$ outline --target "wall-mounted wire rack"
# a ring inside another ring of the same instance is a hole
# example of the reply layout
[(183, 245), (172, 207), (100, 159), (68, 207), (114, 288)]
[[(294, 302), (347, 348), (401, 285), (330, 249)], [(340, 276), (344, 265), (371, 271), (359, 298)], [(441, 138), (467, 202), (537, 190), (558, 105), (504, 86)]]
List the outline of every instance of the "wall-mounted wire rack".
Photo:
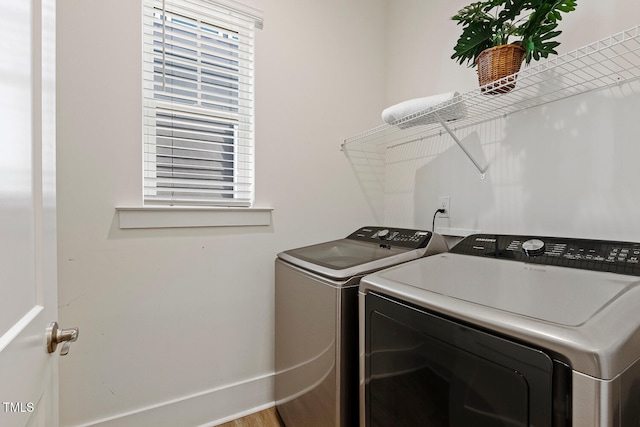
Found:
[[(640, 79), (640, 25), (611, 36), (565, 54), (554, 57), (527, 67), (512, 76), (516, 79), (516, 87), (508, 92), (495, 95), (485, 94), (489, 91), (499, 92), (502, 87), (511, 83), (511, 78), (505, 78), (504, 83), (496, 86), (487, 85), (452, 98), (442, 103), (399, 119), (392, 123), (382, 125), (343, 140), (342, 146), (343, 150), (354, 143), (376, 146), (382, 146), (387, 149), (418, 140), (441, 134), (443, 129), (451, 135), (480, 172), (483, 179), (485, 171), (467, 151), (456, 136), (456, 131), (517, 112), (591, 91), (605, 88)], [(447, 111), (455, 110), (462, 103), (467, 112), (465, 117), (451, 120), (447, 116)], [(432, 115), (434, 124), (409, 126), (411, 121), (425, 118)]]

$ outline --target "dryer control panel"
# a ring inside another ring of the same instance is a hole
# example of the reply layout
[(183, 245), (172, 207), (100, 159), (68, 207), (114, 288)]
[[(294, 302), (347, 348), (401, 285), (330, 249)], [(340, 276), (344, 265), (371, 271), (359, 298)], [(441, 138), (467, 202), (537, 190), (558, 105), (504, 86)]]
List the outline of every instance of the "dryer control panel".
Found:
[(538, 264), (553, 265), (564, 267), (640, 276), (640, 243), (599, 240), (529, 236), (477, 234), (468, 236), (451, 249), (451, 253), (506, 259)]
[(363, 227), (348, 236), (347, 239), (356, 240), (371, 243), (378, 243), (382, 245), (398, 246), (413, 249), (417, 249), (426, 247), (432, 235), (430, 231), (411, 229), (395, 228), (371, 226), (369, 227)]

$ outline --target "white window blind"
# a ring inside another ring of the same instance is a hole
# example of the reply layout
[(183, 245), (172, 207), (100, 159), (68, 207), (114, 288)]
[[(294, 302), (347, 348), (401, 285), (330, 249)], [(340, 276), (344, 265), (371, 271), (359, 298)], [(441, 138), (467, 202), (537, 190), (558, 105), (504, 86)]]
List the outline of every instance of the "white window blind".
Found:
[(254, 105), (253, 86), (254, 30), (259, 23), (254, 16), (218, 3), (205, 0), (144, 0), (143, 104), (144, 108), (144, 205), (219, 206), (252, 206), (254, 179)]

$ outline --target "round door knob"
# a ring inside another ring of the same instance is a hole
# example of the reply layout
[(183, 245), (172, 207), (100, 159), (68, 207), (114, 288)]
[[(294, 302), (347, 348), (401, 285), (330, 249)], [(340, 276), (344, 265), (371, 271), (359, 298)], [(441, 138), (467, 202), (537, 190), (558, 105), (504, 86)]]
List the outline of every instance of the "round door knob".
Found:
[(545, 249), (545, 244), (542, 240), (538, 239), (532, 239), (525, 241), (522, 245), (523, 252), (528, 256), (535, 256), (543, 254)]

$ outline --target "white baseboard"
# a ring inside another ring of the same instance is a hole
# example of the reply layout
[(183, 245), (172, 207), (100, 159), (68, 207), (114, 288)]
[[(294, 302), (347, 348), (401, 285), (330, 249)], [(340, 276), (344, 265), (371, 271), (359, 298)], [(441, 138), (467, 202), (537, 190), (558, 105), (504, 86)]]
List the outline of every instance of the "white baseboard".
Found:
[(274, 374), (269, 374), (248, 380), (213, 389), (124, 413), (83, 424), (76, 427), (136, 427), (143, 426), (166, 427), (184, 426), (201, 427), (212, 427), (255, 412), (274, 406), (273, 385)]

